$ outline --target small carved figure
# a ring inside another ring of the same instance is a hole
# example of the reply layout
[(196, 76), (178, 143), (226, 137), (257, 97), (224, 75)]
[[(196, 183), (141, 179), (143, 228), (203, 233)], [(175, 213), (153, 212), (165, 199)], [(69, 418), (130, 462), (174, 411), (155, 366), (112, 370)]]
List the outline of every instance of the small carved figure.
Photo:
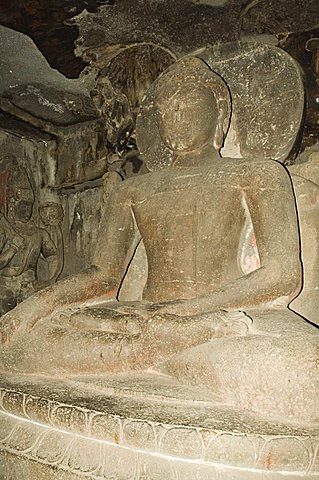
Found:
[(60, 204), (53, 202), (49, 202), (39, 207), (39, 215), (42, 222), (46, 227), (51, 239), (56, 247), (56, 252), (54, 256), (47, 257), (48, 267), (47, 279), (43, 282), (39, 282), (37, 286), (38, 289), (43, 288), (57, 281), (63, 269), (64, 263), (64, 250), (63, 235), (61, 225), (64, 215), (62, 206)]
[[(55, 374), (84, 372), (93, 373), (149, 370), (172, 377), (175, 381), (199, 386), (213, 395), (217, 402), (256, 413), (296, 422), (318, 421), (318, 330), (287, 307), (301, 290), (301, 264), (299, 254), (299, 235), (294, 195), (289, 174), (278, 162), (221, 158), (219, 153), (229, 121), (230, 99), (226, 84), (200, 60), (192, 58), (179, 62), (155, 82), (154, 95), (159, 132), (165, 144), (172, 152), (170, 167), (122, 182), (112, 193), (102, 222), (93, 266), (86, 271), (60, 282), (33, 296), (4, 317), (1, 322), (2, 345), (1, 360), (3, 369), (19, 372)], [(142, 301), (127, 303), (117, 301), (128, 266), (140, 241), (144, 242), (148, 264), (148, 273)], [(242, 264), (243, 242), (253, 234), (245, 229), (252, 224), (259, 258), (248, 272)]]
[(6, 192), (6, 216), (2, 215), (0, 224), (1, 232), (1, 252), (0, 261), (3, 260), (0, 270), (1, 296), (1, 314), (5, 313), (34, 292), (37, 284), (37, 265), (40, 254), (45, 258), (56, 255), (57, 249), (48, 232), (44, 229), (39, 227), (33, 222), (32, 217), (34, 202), (34, 194), (25, 169), (16, 165), (11, 165), (11, 169), (7, 179)]
[[(22, 237), (16, 233), (4, 215), (0, 212), (0, 277), (3, 269), (4, 269), (9, 265), (11, 260), (19, 250), (24, 248), (25, 243)], [(0, 315), (2, 315), (13, 308), (17, 303), (14, 297), (15, 297), (12, 291), (12, 287), (4, 280), (0, 278), (1, 291), (0, 310)]]

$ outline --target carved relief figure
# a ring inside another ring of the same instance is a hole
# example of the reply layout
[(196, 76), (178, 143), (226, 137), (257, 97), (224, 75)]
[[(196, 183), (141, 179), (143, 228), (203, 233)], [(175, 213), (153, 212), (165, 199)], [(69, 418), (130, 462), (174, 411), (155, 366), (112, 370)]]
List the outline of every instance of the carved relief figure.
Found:
[[(16, 233), (4, 215), (0, 212), (0, 276), (3, 269), (7, 267), (12, 259), (19, 250), (24, 248), (24, 241), (22, 237)], [(10, 285), (6, 285), (6, 281), (0, 278), (1, 290), (0, 315), (1, 315), (10, 310), (16, 305), (16, 301)]]
[(46, 227), (51, 239), (56, 247), (55, 255), (46, 257), (47, 267), (46, 280), (38, 283), (37, 288), (42, 288), (57, 281), (63, 269), (64, 263), (64, 250), (63, 235), (61, 225), (64, 215), (62, 206), (60, 204), (53, 202), (49, 202), (39, 206), (39, 215), (42, 222)]
[[(222, 79), (198, 59), (187, 59), (168, 70), (155, 84), (154, 91), (158, 128), (163, 141), (172, 152), (172, 166), (121, 183), (111, 194), (109, 206), (102, 222), (93, 266), (85, 272), (66, 279), (33, 296), (4, 317), (1, 322), (2, 348), (2, 369), (20, 372), (61, 374), (67, 372), (95, 373), (151, 370), (157, 374), (171, 376), (175, 381), (199, 386), (211, 392), (217, 402), (291, 421), (318, 421), (318, 364), (316, 360), (319, 343), (318, 330), (287, 307), (301, 290), (301, 269), (298, 227), (294, 195), (289, 175), (283, 166), (273, 161), (247, 161), (240, 159), (221, 158), (219, 153), (229, 123), (230, 107), (229, 91)], [(126, 303), (117, 300), (125, 272), (141, 240), (145, 247), (148, 265), (148, 273), (142, 301)], [(246, 232), (248, 216), (253, 227), (259, 258), (248, 271), (242, 261), (243, 243), (253, 235)]]
[(5, 192), (6, 192), (5, 206), (6, 214), (1, 216), (1, 257), (3, 261), (0, 271), (1, 295), (1, 314), (5, 313), (35, 291), (38, 282), (37, 269), (40, 254), (46, 259), (56, 255), (57, 249), (48, 232), (34, 223), (33, 218), (34, 195), (30, 181), (24, 168), (12, 162), (8, 170)]

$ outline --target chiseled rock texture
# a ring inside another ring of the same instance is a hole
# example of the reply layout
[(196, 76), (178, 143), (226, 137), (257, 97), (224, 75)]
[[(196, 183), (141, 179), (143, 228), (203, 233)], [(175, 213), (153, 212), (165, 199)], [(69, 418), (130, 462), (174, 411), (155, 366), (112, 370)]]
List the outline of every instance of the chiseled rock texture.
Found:
[[(136, 376), (102, 379), (83, 377), (63, 380), (24, 378), (1, 378), (0, 447), (3, 453), (0, 474), (2, 479), (66, 480), (88, 478), (96, 480), (126, 479), (131, 480), (191, 480), (195, 478), (201, 480), (221, 479), (225, 480), (280, 479), (295, 480), (302, 479), (317, 480), (319, 476), (319, 430), (256, 420), (248, 415), (244, 416), (237, 411), (215, 406), (193, 387), (174, 387), (169, 380), (161, 379), (153, 380), (150, 374), (149, 379)], [(133, 389), (135, 394), (130, 396)]]
[(64, 267), (62, 275), (78, 270), (90, 263), (93, 248), (101, 214), (103, 190), (103, 175), (107, 172), (105, 136), (105, 128), (90, 96), (91, 81), (86, 77), (74, 80), (69, 79), (51, 67), (30, 38), (19, 32), (0, 26), (0, 137), (1, 157), (6, 165), (18, 163), (21, 168), (25, 169), (31, 181), (35, 200), (33, 212), (33, 221), (40, 226), (39, 208), (45, 203), (54, 202), (62, 206), (64, 214), (62, 229), (65, 255)]

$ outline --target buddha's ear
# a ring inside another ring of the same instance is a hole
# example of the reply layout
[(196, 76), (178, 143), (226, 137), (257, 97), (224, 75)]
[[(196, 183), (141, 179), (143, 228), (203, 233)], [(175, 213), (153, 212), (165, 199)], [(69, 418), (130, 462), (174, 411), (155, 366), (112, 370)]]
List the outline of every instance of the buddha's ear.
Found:
[(218, 114), (216, 128), (215, 134), (213, 140), (213, 144), (216, 150), (220, 150), (222, 148), (224, 141), (224, 124), (226, 112), (225, 111), (225, 107), (224, 107), (221, 102), (218, 106)]

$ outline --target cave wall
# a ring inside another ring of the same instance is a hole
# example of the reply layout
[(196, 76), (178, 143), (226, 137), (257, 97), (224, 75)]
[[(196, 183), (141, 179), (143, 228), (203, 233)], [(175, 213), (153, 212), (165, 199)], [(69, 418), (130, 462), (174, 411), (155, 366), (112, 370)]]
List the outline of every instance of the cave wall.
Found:
[[(214, 48), (223, 43), (253, 40), (278, 46), (288, 52), (300, 64), (306, 89), (306, 108), (303, 128), (294, 155), (317, 143), (319, 138), (319, 12), (317, 0), (307, 0), (303, 2), (283, 0), (251, 0), (176, 0), (172, 2), (160, 0), (51, 0), (45, 3), (38, 0), (0, 0), (0, 24), (27, 34), (47, 60), (36, 53), (34, 58), (28, 53), (33, 44), (25, 36), (21, 44), (11, 41), (2, 56), (8, 67), (1, 82), (0, 119), (0, 136), (1, 160), (12, 158), (29, 172), (35, 197), (33, 220), (39, 226), (54, 230), (52, 225), (44, 225), (38, 214), (41, 205), (52, 202), (62, 206), (61, 230), (63, 234), (63, 269), (59, 275), (63, 276), (86, 268), (92, 261), (100, 221), (108, 194), (112, 186), (124, 178), (146, 171), (135, 142), (135, 123), (141, 102), (147, 90), (160, 73), (182, 56), (207, 48)], [(16, 84), (10, 78), (12, 65), (25, 76), (24, 81)], [(64, 124), (58, 125), (60, 119), (58, 110), (63, 112)], [(51, 108), (49, 115), (46, 109), (49, 104)]]

